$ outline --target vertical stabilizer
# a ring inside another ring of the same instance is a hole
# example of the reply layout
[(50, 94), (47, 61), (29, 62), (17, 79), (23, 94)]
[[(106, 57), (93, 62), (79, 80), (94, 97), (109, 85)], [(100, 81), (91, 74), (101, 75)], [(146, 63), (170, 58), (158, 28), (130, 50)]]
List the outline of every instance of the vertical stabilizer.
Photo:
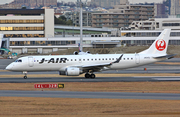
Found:
[(166, 55), (168, 45), (169, 41), (169, 40), (171, 29), (164, 29), (162, 32), (156, 39), (153, 43), (147, 50), (140, 52), (140, 54), (153, 54), (162, 55)]

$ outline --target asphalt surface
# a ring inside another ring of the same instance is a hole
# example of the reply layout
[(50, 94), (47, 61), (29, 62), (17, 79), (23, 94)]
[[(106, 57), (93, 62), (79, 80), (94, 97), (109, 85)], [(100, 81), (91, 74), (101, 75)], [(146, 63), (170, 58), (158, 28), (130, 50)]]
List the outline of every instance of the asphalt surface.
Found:
[(0, 59), (0, 69), (5, 69), (7, 65), (11, 64), (10, 63), (15, 61), (15, 59)]
[(110, 99), (151, 99), (168, 100), (180, 100), (180, 94), (176, 94), (162, 93), (128, 93), (110, 92), (76, 92), (58, 91), (10, 91), (0, 90), (0, 97), (41, 97), (58, 98), (93, 98)]

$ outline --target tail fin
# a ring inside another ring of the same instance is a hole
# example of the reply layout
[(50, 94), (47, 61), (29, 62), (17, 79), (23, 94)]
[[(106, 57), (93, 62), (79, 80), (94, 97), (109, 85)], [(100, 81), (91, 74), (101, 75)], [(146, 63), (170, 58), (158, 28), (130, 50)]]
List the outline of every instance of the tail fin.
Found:
[(78, 42), (79, 52), (81, 52), (80, 46), (80, 42), (79, 44)]
[(162, 33), (158, 36), (154, 42), (147, 50), (140, 52), (140, 54), (153, 54), (162, 55), (166, 55), (168, 45), (169, 41), (169, 40), (171, 29), (164, 29)]

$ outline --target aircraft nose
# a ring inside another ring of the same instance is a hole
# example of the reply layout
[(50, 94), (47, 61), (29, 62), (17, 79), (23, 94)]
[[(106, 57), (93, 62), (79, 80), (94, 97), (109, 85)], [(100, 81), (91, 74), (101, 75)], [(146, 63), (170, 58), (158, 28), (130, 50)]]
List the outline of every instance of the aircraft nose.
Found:
[(12, 70), (13, 66), (12, 64), (11, 64), (7, 66), (6, 69), (7, 70)]

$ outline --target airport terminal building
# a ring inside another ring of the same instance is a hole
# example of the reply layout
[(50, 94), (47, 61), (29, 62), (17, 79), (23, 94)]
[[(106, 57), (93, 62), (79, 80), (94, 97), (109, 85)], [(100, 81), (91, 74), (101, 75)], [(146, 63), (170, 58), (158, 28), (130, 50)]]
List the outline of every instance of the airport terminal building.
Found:
[(155, 39), (162, 31), (162, 30), (167, 29), (165, 28), (171, 29), (170, 38), (169, 44), (172, 45), (180, 45), (180, 22), (179, 18), (154, 18), (144, 21), (133, 21), (130, 26), (131, 30), (125, 30), (121, 31), (121, 34), (122, 44), (135, 45), (151, 45), (152, 43)]
[(26, 37), (54, 37), (54, 10), (52, 9), (0, 9), (0, 33), (4, 34), (4, 38), (10, 38), (19, 37), (17, 38)]
[[(4, 36), (2, 43), (2, 47), (4, 47), (8, 48), (12, 51), (15, 52), (21, 50), (20, 53), (22, 52), (22, 47), (20, 47), (16, 48), (12, 46), (19, 45), (27, 45), (34, 44), (27, 40), (35, 37), (37, 41), (40, 38), (47, 37), (54, 37), (54, 9), (0, 9), (0, 33), (5, 35)], [(28, 49), (24, 47), (23, 47), (26, 51)], [(18, 38), (18, 41), (14, 41), (17, 40), (14, 38)], [(38, 42), (41, 43), (43, 42)]]

